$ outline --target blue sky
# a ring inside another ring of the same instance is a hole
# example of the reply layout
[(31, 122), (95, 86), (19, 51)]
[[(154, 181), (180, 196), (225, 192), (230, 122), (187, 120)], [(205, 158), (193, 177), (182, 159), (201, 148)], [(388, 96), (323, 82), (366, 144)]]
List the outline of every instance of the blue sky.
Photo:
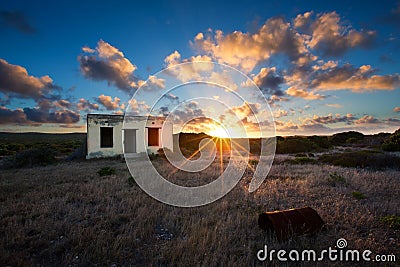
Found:
[[(201, 56), (203, 60), (218, 62), (234, 67), (247, 74), (260, 88), (269, 102), (275, 118), (277, 133), (282, 135), (303, 134), (327, 134), (347, 130), (356, 130), (366, 133), (391, 132), (400, 127), (400, 93), (399, 60), (400, 6), (398, 1), (363, 1), (361, 6), (359, 2), (339, 1), (250, 1), (246, 2), (200, 1), (116, 1), (112, 2), (94, 1), (3, 1), (0, 5), (0, 94), (0, 131), (25, 131), (66, 132), (85, 131), (85, 117), (86, 113), (122, 113), (127, 106), (129, 98), (148, 77), (168, 66), (186, 61), (196, 61), (195, 56)], [(185, 112), (194, 112), (185, 106)]]

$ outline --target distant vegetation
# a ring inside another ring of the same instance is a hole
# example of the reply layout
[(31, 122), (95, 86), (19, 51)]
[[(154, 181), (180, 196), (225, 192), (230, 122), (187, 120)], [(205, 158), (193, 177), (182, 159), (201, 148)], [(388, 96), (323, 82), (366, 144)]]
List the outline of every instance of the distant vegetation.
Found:
[(382, 145), (382, 150), (389, 151), (400, 151), (400, 129), (399, 129), (396, 131), (387, 138), (384, 141)]
[(86, 137), (85, 133), (54, 134), (36, 133), (8, 133), (0, 132), (0, 156), (14, 155), (21, 151), (33, 149), (39, 149), (45, 147), (49, 148), (53, 150), (56, 156), (64, 156), (69, 154), (81, 146)]
[[(195, 151), (199, 149), (200, 141), (206, 138), (210, 139), (214, 137), (208, 135), (204, 133), (181, 133), (179, 134), (175, 134), (174, 137), (174, 141), (175, 145), (178, 144), (178, 139), (179, 141), (179, 147), (181, 150), (183, 155), (187, 157), (191, 156)], [(223, 152), (224, 151), (229, 151), (230, 149), (230, 145), (228, 141), (227, 142), (223, 142), (221, 143)], [(178, 148), (176, 147), (176, 145), (174, 149)]]
[[(393, 134), (385, 133), (381, 133), (373, 135), (365, 135), (361, 133), (353, 131), (338, 133), (331, 136), (294, 136), (284, 137), (278, 136), (276, 139), (276, 154), (292, 154), (316, 152), (325, 152), (335, 147), (351, 147), (373, 149), (381, 149), (388, 151), (400, 151), (400, 129)], [(213, 138), (205, 133), (181, 133), (174, 136), (175, 140), (179, 140), (179, 146), (183, 152), (184, 155), (192, 153), (198, 149), (200, 141), (205, 138)], [(252, 154), (259, 155), (261, 148), (261, 139), (253, 138), (255, 139), (249, 139), (250, 151)], [(223, 144), (223, 150), (227, 152), (230, 148), (229, 141), (227, 144)]]
[(332, 146), (328, 139), (328, 137), (324, 136), (311, 136), (307, 137), (299, 136), (295, 136), (291, 137), (277, 137), (277, 146), (276, 153), (281, 154), (292, 154), (304, 152), (320, 152), (328, 149)]
[(319, 158), (319, 162), (338, 166), (347, 167), (369, 168), (381, 170), (379, 169), (391, 168), (400, 169), (400, 157), (393, 155), (389, 155), (378, 151), (364, 150), (360, 150), (362, 151), (347, 152), (321, 155)]
[[(393, 134), (383, 133), (372, 135), (365, 135), (361, 133), (353, 131), (338, 133), (331, 136), (298, 136), (282, 137), (278, 136), (276, 139), (276, 154), (294, 154), (296, 157), (283, 161), (289, 164), (316, 164), (321, 163), (345, 167), (366, 168), (381, 170), (387, 168), (400, 169), (400, 157), (383, 152), (386, 151), (399, 151), (400, 141), (400, 129)], [(179, 146), (185, 156), (187, 157), (194, 153), (199, 147), (200, 141), (205, 138), (213, 138), (203, 133), (198, 134), (190, 133), (179, 133)], [(249, 139), (250, 151), (253, 155), (259, 155), (261, 150), (261, 139)], [(223, 145), (223, 151), (228, 152), (230, 147), (229, 142)], [(315, 153), (320, 153), (316, 157)], [(177, 134), (174, 138), (178, 138)]]
[[(384, 133), (368, 135), (353, 131), (335, 134), (331, 136), (304, 136), (276, 137), (276, 154), (288, 154), (296, 157), (286, 160), (290, 164), (315, 164), (322, 163), (346, 167), (354, 167), (379, 169), (390, 168), (400, 168), (400, 157), (383, 152), (388, 151), (400, 151), (400, 129), (392, 134)], [(86, 134), (82, 133), (66, 134), (20, 133), (0, 133), (0, 159), (4, 159), (0, 163), (3, 168), (12, 167), (28, 167), (52, 164), (64, 160), (83, 159), (86, 153)], [(205, 138), (214, 138), (204, 133), (181, 133), (174, 136), (175, 149), (180, 148), (184, 156), (188, 157), (194, 154), (199, 148), (200, 142)], [(249, 139), (250, 153), (254, 155), (259, 155), (261, 150), (261, 139)], [(230, 141), (226, 139), (222, 142), (217, 144), (218, 148), (222, 147), (223, 152), (229, 152), (231, 147)], [(156, 160), (157, 155), (151, 155)], [(197, 159), (199, 154), (192, 158)]]
[(115, 174), (115, 168), (113, 168), (108, 166), (106, 167), (102, 167), (98, 172), (99, 175), (102, 176), (107, 176)]
[(43, 166), (55, 163), (56, 161), (55, 154), (54, 150), (49, 147), (40, 147), (38, 148), (34, 148), (26, 150), (23, 150), (16, 153), (14, 158), (13, 165), (16, 167), (24, 167)]
[(301, 157), (296, 156), (294, 159), (290, 159), (286, 161), (287, 163), (294, 164), (312, 164), (317, 163), (317, 160), (314, 160), (316, 159), (305, 156), (299, 156)]
[[(23, 167), (42, 166), (55, 163), (59, 160), (68, 158), (79, 148), (85, 144), (86, 134), (82, 133), (58, 134), (32, 133), (8, 133), (0, 132), (0, 158), (3, 158), (2, 166), (3, 168), (16, 167)], [(87, 151), (82, 151), (83, 156)]]
[[(275, 157), (284, 159), (274, 163), (268, 176), (255, 193), (249, 193), (248, 188), (255, 168), (259, 163), (256, 156), (251, 159), (243, 177), (230, 193), (216, 202), (203, 207), (184, 209), (166, 205), (151, 198), (136, 184), (137, 173), (130, 173), (124, 161), (112, 159), (98, 159), (87, 161), (65, 162), (71, 155), (84, 155), (85, 135), (0, 134), (0, 142), (7, 152), (2, 157), (3, 162), (9, 160), (15, 169), (3, 169), (0, 173), (0, 234), (0, 266), (11, 266), (50, 265), (59, 266), (126, 265), (139, 266), (189, 266), (194, 262), (202, 266), (255, 266), (255, 254), (267, 243), (273, 248), (323, 250), (329, 244), (336, 244), (337, 237), (344, 237), (351, 242), (351, 248), (361, 250), (366, 248), (385, 254), (399, 254), (400, 249), (396, 242), (400, 225), (398, 205), (399, 171), (400, 159), (395, 153), (383, 151), (384, 144), (396, 144), (399, 131), (393, 134), (364, 135), (354, 132), (343, 133), (331, 136), (277, 137), (277, 152), (286, 154)], [(325, 221), (326, 229), (312, 237), (296, 237), (285, 243), (280, 243), (272, 236), (258, 229), (256, 219), (261, 212), (294, 208), (312, 206)], [(198, 173), (176, 172), (172, 165), (166, 162), (165, 154), (153, 155), (155, 169), (171, 182), (183, 186), (200, 186), (216, 180), (221, 170), (221, 162), (217, 158), (209, 168)], [(186, 156), (197, 150), (202, 139), (210, 136), (203, 134), (180, 134), (180, 145)], [(251, 153), (258, 154), (260, 149), (260, 139), (250, 139)], [(37, 165), (48, 166), (26, 170), (17, 168)], [(224, 151), (229, 149), (229, 143), (222, 146)], [(136, 168), (141, 168), (141, 161), (136, 161)], [(353, 169), (342, 167), (359, 167)]]

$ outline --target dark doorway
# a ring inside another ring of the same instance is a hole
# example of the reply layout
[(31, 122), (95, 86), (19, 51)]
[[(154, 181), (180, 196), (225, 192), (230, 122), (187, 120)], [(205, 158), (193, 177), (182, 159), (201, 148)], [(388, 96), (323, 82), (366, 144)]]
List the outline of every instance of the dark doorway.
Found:
[(100, 147), (102, 148), (106, 148), (113, 147), (113, 127), (100, 127)]

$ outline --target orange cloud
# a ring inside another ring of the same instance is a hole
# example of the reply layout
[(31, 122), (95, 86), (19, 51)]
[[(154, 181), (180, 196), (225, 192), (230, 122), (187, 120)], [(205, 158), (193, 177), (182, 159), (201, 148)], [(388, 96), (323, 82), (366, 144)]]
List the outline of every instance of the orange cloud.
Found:
[(100, 40), (97, 45), (96, 49), (92, 49), (88, 47), (83, 47), (82, 50), (85, 54), (78, 57), (82, 74), (87, 78), (94, 80), (101, 81), (105, 80), (123, 90), (128, 91), (137, 87), (137, 78), (133, 75), (137, 67), (128, 60), (121, 51), (103, 40)]
[(288, 111), (280, 109), (274, 112), (274, 118), (278, 118), (283, 117), (288, 115)]
[(111, 96), (107, 96), (103, 94), (97, 98), (97, 101), (103, 105), (107, 110), (115, 110), (119, 108), (120, 100), (118, 97), (114, 97), (114, 101)]
[(77, 105), (77, 108), (79, 111), (84, 110), (90, 111), (91, 110), (97, 110), (99, 109), (99, 105), (95, 103), (89, 103), (91, 102), (83, 98), (82, 97), (79, 101)]
[(370, 115), (366, 115), (361, 118), (355, 121), (356, 124), (368, 124), (381, 122), (379, 120), (374, 117)]
[(298, 89), (293, 86), (291, 87), (289, 87), (286, 91), (287, 94), (291, 96), (302, 98), (310, 100), (322, 99), (326, 97), (325, 96), (311, 92), (306, 91), (302, 89)]
[[(193, 56), (187, 59), (181, 59), (181, 55), (178, 51), (174, 51), (173, 53), (167, 56), (164, 60), (166, 67), (169, 68), (169, 72), (182, 82), (186, 82), (192, 80), (202, 80), (201, 76), (202, 72), (210, 72), (212, 69), (212, 65), (206, 62), (212, 62), (212, 59), (208, 56), (205, 55), (201, 56)], [(187, 63), (189, 62), (198, 62), (198, 64), (181, 64), (182, 63)], [(180, 65), (174, 68), (170, 68), (173, 66), (178, 65), (179, 63)]]
[(55, 87), (53, 84), (53, 80), (48, 76), (37, 77), (29, 75), (27, 71), (24, 67), (16, 65), (10, 64), (6, 61), (0, 58), (0, 92), (7, 94), (14, 94), (22, 98), (31, 98), (37, 99), (42, 97), (51, 89)]
[(366, 76), (362, 75), (361, 69), (363, 65), (355, 74), (349, 77), (341, 76), (342, 75), (334, 76), (334, 75), (330, 77), (325, 80), (314, 81), (312, 82), (316, 82), (315, 88), (319, 90), (344, 90), (348, 89), (354, 92), (359, 92), (379, 90), (393, 90), (400, 86), (400, 76), (397, 74), (381, 76), (380, 75)]
[(245, 118), (249, 116), (253, 116), (259, 112), (259, 109), (261, 105), (257, 103), (252, 103), (244, 102), (243, 105), (239, 106), (232, 107), (229, 111), (229, 113), (233, 113), (240, 118)]
[(301, 56), (307, 52), (304, 42), (303, 36), (299, 34), (291, 28), (290, 24), (281, 18), (273, 18), (266, 21), (254, 34), (237, 31), (224, 35), (222, 31), (216, 30), (213, 36), (210, 35), (206, 36), (202, 33), (197, 34), (192, 43), (193, 47), (205, 53), (220, 62), (239, 67), (246, 72), (252, 71), (256, 65), (270, 58), (271, 55), (281, 52), (285, 53), (291, 60), (297, 61)]
[(341, 25), (339, 15), (335, 12), (329, 12), (331, 13), (320, 14), (317, 18), (310, 26), (312, 33), (311, 39), (308, 44), (310, 48), (322, 51), (325, 55), (336, 56), (343, 54), (349, 49), (355, 47), (367, 47), (373, 42), (376, 36), (376, 32), (372, 31), (362, 31), (360, 32), (353, 29), (347, 30), (346, 27)]

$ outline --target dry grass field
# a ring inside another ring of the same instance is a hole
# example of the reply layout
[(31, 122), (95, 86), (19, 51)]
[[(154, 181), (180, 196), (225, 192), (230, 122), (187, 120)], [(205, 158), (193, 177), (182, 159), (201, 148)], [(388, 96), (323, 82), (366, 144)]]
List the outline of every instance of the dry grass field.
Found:
[[(194, 208), (179, 208), (166, 205), (154, 200), (140, 189), (131, 177), (124, 160), (115, 159), (104, 159), (62, 163), (43, 167), (1, 170), (0, 178), (0, 266), (35, 266), (39, 265), (66, 266), (86, 266), (90, 265), (113, 266), (279, 266), (281, 262), (258, 262), (256, 253), (267, 244), (269, 249), (314, 249), (318, 251), (335, 246), (337, 238), (346, 238), (349, 249), (370, 250), (375, 254), (394, 254), (398, 262), (388, 263), (384, 266), (397, 266), (400, 255), (400, 231), (397, 225), (390, 225), (382, 221), (383, 216), (400, 214), (400, 171), (377, 171), (317, 164), (305, 165), (279, 163), (274, 164), (268, 178), (256, 192), (248, 194), (247, 189), (251, 173), (247, 174), (231, 192), (221, 199), (206, 206)], [(257, 219), (260, 212), (300, 207), (310, 206), (318, 212), (326, 224), (323, 231), (313, 236), (295, 237), (281, 244), (272, 236), (258, 228)], [(197, 176), (186, 175), (187, 180), (209, 181), (215, 174), (211, 171)], [(328, 262), (320, 262), (318, 266), (365, 265), (365, 262)], [(100, 176), (97, 172), (104, 167), (115, 168), (115, 174)], [(318, 264), (310, 262), (281, 264), (285, 266), (312, 266)], [(154, 161), (159, 170), (166, 166), (161, 158)], [(362, 197), (357, 196), (352, 192), (359, 192)], [(218, 162), (213, 169), (219, 169)]]

